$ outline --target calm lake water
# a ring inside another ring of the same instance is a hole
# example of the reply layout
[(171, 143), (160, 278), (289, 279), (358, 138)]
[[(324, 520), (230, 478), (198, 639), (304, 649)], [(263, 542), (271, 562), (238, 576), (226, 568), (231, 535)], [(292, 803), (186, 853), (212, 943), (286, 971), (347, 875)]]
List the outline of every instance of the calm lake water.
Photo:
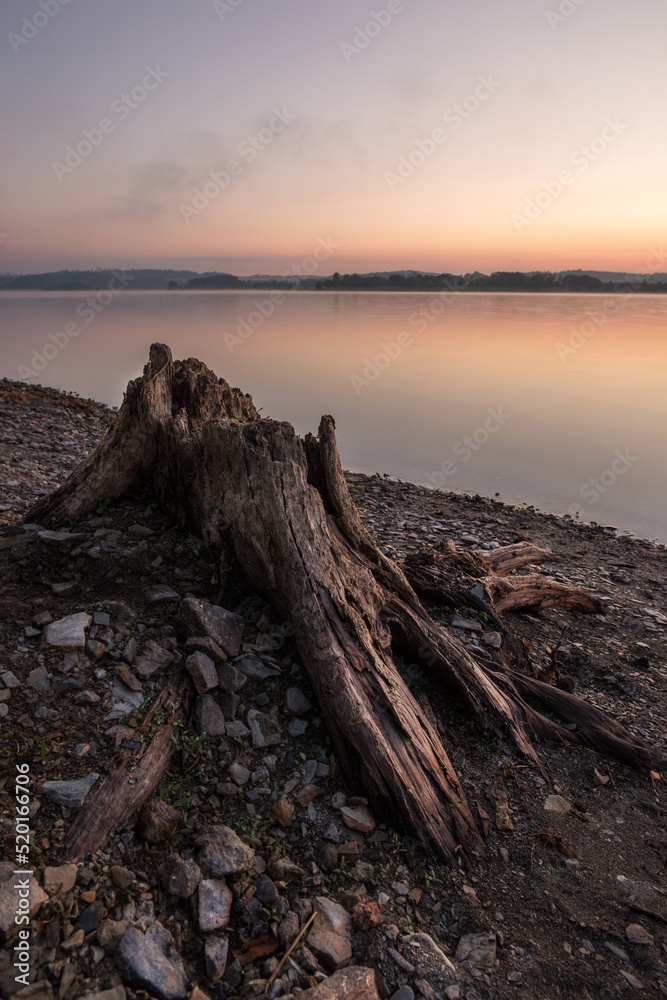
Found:
[[(121, 292), (87, 304), (83, 293), (0, 293), (1, 375), (17, 379), (33, 368), (27, 380), (62, 388), (118, 406), (127, 381), (141, 373), (152, 340), (168, 343), (176, 357), (197, 357), (232, 384), (250, 392), (265, 415), (291, 421), (299, 432), (316, 431), (321, 413), (334, 414), (343, 464), (352, 470), (385, 473), (410, 481), (526, 502), (557, 513), (578, 511), (583, 518), (667, 541), (665, 434), (667, 426), (667, 297), (568, 295), (290, 292), (271, 303), (269, 292)], [(66, 326), (81, 331), (64, 347)]]

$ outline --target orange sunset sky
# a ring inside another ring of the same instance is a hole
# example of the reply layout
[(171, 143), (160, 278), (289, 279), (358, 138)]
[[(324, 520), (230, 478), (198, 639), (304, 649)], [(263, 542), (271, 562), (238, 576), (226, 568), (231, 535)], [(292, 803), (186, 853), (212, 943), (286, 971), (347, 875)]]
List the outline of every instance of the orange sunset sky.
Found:
[(651, 249), (665, 244), (665, 119), (667, 9), (662, 0), (583, 0), (444, 3), (440, 0), (380, 0), (376, 3), (322, 0), (195, 0), (86, 0), (9, 0), (2, 7), (1, 97), (4, 127), (0, 270), (17, 272), (100, 266), (154, 266), (276, 274), (299, 262), (323, 238), (339, 244), (322, 272), (406, 268), (440, 271), (589, 268), (648, 272)]

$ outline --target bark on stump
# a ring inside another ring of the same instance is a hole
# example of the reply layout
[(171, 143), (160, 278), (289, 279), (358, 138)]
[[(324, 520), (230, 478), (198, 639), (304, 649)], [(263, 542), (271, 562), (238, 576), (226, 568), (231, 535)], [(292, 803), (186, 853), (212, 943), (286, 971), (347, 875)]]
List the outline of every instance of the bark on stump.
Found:
[[(377, 811), (448, 856), (482, 845), (466, 798), (435, 727), (402, 679), (391, 655), (396, 642), (449, 687), (461, 693), (488, 733), (512, 737), (520, 749), (539, 766), (532, 735), (588, 743), (633, 764), (647, 767), (656, 764), (649, 748), (589, 704), (516, 673), (503, 664), (476, 662), (459, 642), (430, 618), (400, 567), (381, 553), (357, 515), (342, 472), (331, 416), (322, 417), (317, 436), (298, 437), (290, 424), (261, 418), (250, 397), (234, 389), (194, 358), (175, 363), (167, 346), (154, 343), (143, 377), (130, 382), (121, 408), (101, 444), (57, 491), (42, 501), (27, 514), (29, 520), (62, 522), (147, 484), (187, 530), (195, 532), (220, 552), (222, 573), (236, 561), (249, 584), (265, 596), (294, 630), (298, 648), (347, 780), (354, 790), (363, 788)], [(586, 722), (581, 732), (572, 733), (528, 705), (523, 696), (542, 702), (565, 721)]]

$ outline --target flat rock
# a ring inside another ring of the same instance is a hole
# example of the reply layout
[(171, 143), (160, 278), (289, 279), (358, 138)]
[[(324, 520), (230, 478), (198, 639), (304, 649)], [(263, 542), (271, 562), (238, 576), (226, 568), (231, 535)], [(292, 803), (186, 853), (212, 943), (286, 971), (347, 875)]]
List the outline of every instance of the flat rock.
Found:
[(620, 974), (628, 983), (633, 989), (640, 990), (644, 990), (644, 985), (641, 980), (632, 974), (624, 970), (620, 970)]
[(226, 727), (224, 713), (212, 695), (208, 694), (203, 694), (197, 700), (195, 707), (195, 726), (199, 734), (206, 734), (213, 737), (220, 737), (225, 735)]
[(203, 873), (207, 876), (218, 878), (247, 870), (251, 867), (255, 856), (255, 851), (243, 842), (232, 829), (226, 826), (220, 825), (207, 828), (198, 834), (196, 842), (200, 848), (198, 861)]
[(359, 806), (344, 806), (340, 808), (341, 815), (345, 825), (352, 829), (365, 833), (371, 833), (376, 824), (374, 819), (366, 806), (361, 805)]
[(244, 621), (242, 617), (221, 607), (193, 597), (183, 599), (179, 608), (177, 623), (187, 636), (201, 635), (211, 637), (229, 658), (236, 656), (240, 651)]
[(51, 895), (59, 891), (64, 895), (72, 889), (76, 880), (78, 869), (75, 864), (67, 864), (56, 867), (46, 867), (43, 876), (43, 886), (45, 891)]
[(167, 585), (159, 585), (148, 589), (146, 593), (146, 598), (149, 604), (171, 603), (180, 601), (180, 595), (171, 587)]
[(27, 678), (27, 686), (36, 691), (45, 692), (51, 688), (51, 684), (46, 667), (42, 665), (30, 671)]
[(228, 924), (230, 918), (233, 895), (224, 880), (214, 879), (206, 879), (199, 882), (198, 889), (198, 919), (200, 928), (204, 933), (222, 929)]
[(46, 645), (64, 651), (83, 650), (85, 646), (85, 629), (91, 625), (92, 617), (86, 613), (78, 613), (58, 620), (45, 626), (43, 634)]
[(48, 530), (38, 531), (38, 536), (41, 541), (60, 547), (69, 548), (78, 542), (86, 540), (86, 535), (82, 533), (63, 532)]
[(482, 933), (463, 934), (458, 944), (456, 952), (456, 960), (460, 963), (464, 961), (470, 961), (473, 965), (488, 969), (495, 968), (497, 941), (495, 933)]
[(18, 879), (28, 879), (28, 887), (29, 915), (31, 919), (36, 916), (42, 904), (46, 902), (49, 897), (41, 888), (33, 876), (14, 875), (10, 869), (0, 887), (0, 943), (7, 941), (15, 935), (20, 928), (15, 922), (17, 907), (17, 890), (14, 886), (18, 884)]
[(146, 643), (142, 652), (136, 659), (133, 664), (136, 672), (139, 676), (145, 679), (150, 677), (170, 664), (173, 659), (173, 654), (168, 650), (159, 645), (154, 640), (150, 640)]
[(570, 812), (572, 808), (571, 803), (561, 795), (554, 795), (547, 796), (542, 808), (546, 811), (565, 815)]
[(375, 975), (373, 969), (362, 967), (350, 966), (346, 968), (338, 970), (331, 976), (317, 985), (300, 994), (301, 1000), (356, 1000), (381, 1000), (375, 984)]
[(226, 937), (222, 935), (211, 934), (206, 937), (204, 951), (205, 968), (208, 979), (213, 983), (218, 982), (222, 977), (225, 971), (228, 954), (228, 941)]
[(198, 694), (202, 695), (209, 690), (218, 686), (218, 677), (215, 663), (210, 657), (200, 651), (196, 651), (187, 657), (185, 664), (186, 668), (192, 679)]
[(250, 735), (250, 731), (246, 725), (240, 720), (232, 720), (226, 723), (226, 735), (232, 738), (242, 738)]
[(252, 743), (254, 748), (263, 748), (272, 745), (276, 745), (282, 743), (282, 733), (281, 728), (277, 720), (272, 716), (268, 714), (260, 712), (255, 709), (249, 709), (247, 717), (247, 724), (250, 730), (252, 738)]
[(188, 899), (196, 890), (202, 879), (202, 874), (200, 868), (192, 859), (182, 860), (177, 857), (171, 857), (165, 864), (162, 874), (162, 884), (165, 892), (183, 899)]
[(162, 1000), (185, 1000), (186, 996), (185, 978), (183, 964), (174, 948), (172, 935), (156, 921), (144, 933), (133, 927), (128, 928), (115, 951), (115, 961), (124, 981), (133, 986), (140, 987), (154, 993)]
[(316, 897), (314, 903), (315, 917), (307, 938), (308, 947), (323, 964), (335, 971), (351, 959), (352, 953), (351, 933), (352, 925), (351, 917), (343, 907), (326, 897)]
[(81, 806), (93, 786), (100, 776), (96, 773), (91, 773), (86, 776), (76, 780), (64, 781), (46, 781), (42, 786), (42, 792), (50, 801), (67, 808), (77, 808)]
[(115, 951), (128, 928), (129, 924), (128, 920), (117, 920), (107, 919), (102, 921), (97, 930), (97, 937), (100, 944), (105, 951), (109, 953)]
[(457, 615), (454, 615), (451, 620), (451, 627), (469, 631), (482, 631), (482, 627), (481, 624), (473, 620), (463, 618)]
[(276, 665), (267, 663), (253, 656), (242, 656), (234, 660), (234, 667), (248, 678), (259, 680), (265, 680), (280, 675), (282, 670)]
[(631, 923), (626, 928), (626, 937), (630, 943), (638, 945), (654, 945), (654, 938), (643, 926), (635, 923)]

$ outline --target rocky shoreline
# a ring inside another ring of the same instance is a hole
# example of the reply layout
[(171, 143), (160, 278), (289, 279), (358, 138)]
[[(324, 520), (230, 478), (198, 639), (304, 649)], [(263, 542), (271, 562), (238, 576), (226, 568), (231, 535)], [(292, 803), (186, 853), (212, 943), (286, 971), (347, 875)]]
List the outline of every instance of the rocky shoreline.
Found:
[[(447, 866), (370, 813), (360, 790), (344, 785), (288, 627), (258, 595), (241, 591), (221, 626), (214, 560), (200, 540), (176, 530), (148, 494), (101, 507), (63, 532), (19, 524), (26, 509), (57, 486), (99, 440), (115, 411), (75, 396), (4, 380), (0, 384), (0, 736), (3, 748), (0, 884), (0, 992), (3, 997), (116, 1000), (148, 996), (218, 1000), (264, 996), (403, 1000), (616, 997), (632, 989), (667, 996), (667, 837), (662, 777), (634, 772), (582, 747), (539, 744), (548, 781), (509, 744), (487, 740), (465, 710), (427, 685), (418, 664), (403, 665), (412, 690), (437, 719), (470, 803), (489, 816), (488, 846), (469, 868)], [(449, 538), (470, 551), (526, 540), (556, 552), (562, 559), (547, 575), (602, 598), (606, 614), (582, 617), (560, 611), (515, 615), (514, 627), (545, 672), (555, 662), (575, 691), (665, 753), (667, 586), (665, 547), (534, 510), (359, 474), (347, 475), (357, 510), (385, 552), (396, 559)], [(84, 862), (69, 863), (64, 836), (88, 794), (129, 753), (138, 756), (157, 729), (146, 708), (183, 662), (193, 682), (196, 729), (184, 729), (158, 793), (165, 809), (146, 808)], [(14, 780), (16, 764), (28, 764), (32, 781), (32, 936), (29, 986), (16, 982), (13, 961)], [(483, 618), (432, 610), (435, 616), (471, 649), (494, 644), (497, 635)], [(507, 817), (494, 808), (493, 787), (499, 778), (508, 795)]]

